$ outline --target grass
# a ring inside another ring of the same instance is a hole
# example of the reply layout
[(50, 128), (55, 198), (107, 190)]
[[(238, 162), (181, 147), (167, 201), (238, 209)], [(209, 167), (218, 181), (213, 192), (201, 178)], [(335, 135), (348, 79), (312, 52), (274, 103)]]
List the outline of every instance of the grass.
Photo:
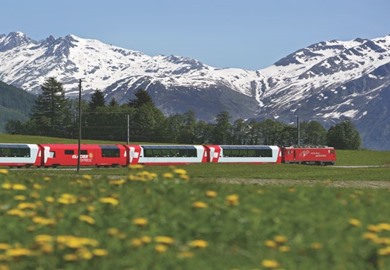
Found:
[(247, 185), (225, 185), (188, 180), (188, 173), (182, 168), (163, 167), (158, 174), (142, 168), (128, 170), (125, 176), (113, 179), (85, 174), (77, 177), (45, 176), (36, 173), (21, 177), (15, 171), (0, 170), (0, 227), (0, 269), (189, 269), (320, 269), (390, 269), (390, 209), (388, 205), (389, 190), (365, 189), (340, 189), (318, 186), (259, 187)]
[[(372, 180), (389, 181), (390, 152), (365, 151), (337, 151), (338, 157), (337, 166), (364, 166), (381, 165), (382, 167), (356, 168), (310, 166), (277, 164), (273, 165), (228, 164), (198, 164), (176, 167), (160, 166), (107, 169), (89, 168), (78, 174), (74, 170), (44, 169), (12, 170), (0, 169), (0, 269), (187, 269), (358, 269), (390, 269), (390, 209), (388, 205), (389, 189), (335, 188), (322, 185), (306, 186), (292, 183), (287, 186), (232, 185), (217, 183), (215, 179), (258, 179), (331, 181), (336, 180)], [(0, 134), (1, 142), (26, 142), (31, 143), (50, 142), (75, 143), (75, 141), (18, 136), (7, 138)]]

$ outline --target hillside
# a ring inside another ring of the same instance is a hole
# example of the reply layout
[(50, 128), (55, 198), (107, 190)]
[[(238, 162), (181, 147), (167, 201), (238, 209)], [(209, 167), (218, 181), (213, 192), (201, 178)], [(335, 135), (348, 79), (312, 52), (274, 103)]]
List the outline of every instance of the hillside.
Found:
[(26, 121), (28, 118), (35, 100), (36, 96), (26, 92), (13, 86), (0, 82), (0, 132), (4, 132), (4, 127), (7, 121), (11, 120), (15, 120)]
[(63, 83), (68, 96), (76, 96), (79, 78), (83, 80), (83, 95), (87, 96), (96, 89), (103, 90), (107, 101), (115, 98), (120, 104), (134, 98), (134, 92), (141, 88), (147, 90), (159, 108), (166, 114), (182, 113), (192, 109), (200, 120), (212, 121), (216, 114), (224, 110), (229, 111), (233, 121), (238, 118), (248, 119), (253, 118), (262, 119), (271, 118), (288, 123), (293, 123), (298, 115), (302, 121), (316, 120), (328, 127), (348, 117), (354, 122), (363, 138), (364, 148), (390, 150), (390, 113), (388, 109), (390, 105), (389, 93), (390, 77), (390, 35), (369, 40), (359, 38), (349, 41), (332, 40), (319, 42), (294, 52), (279, 60), (273, 65), (264, 69), (253, 71), (234, 68), (219, 69), (190, 58), (171, 55), (149, 56), (143, 53), (105, 44), (97, 40), (85, 39), (73, 35), (57, 38), (51, 36), (44, 40), (36, 41), (19, 32), (0, 35), (0, 80), (34, 93), (38, 93), (41, 85), (47, 77), (53, 76)]

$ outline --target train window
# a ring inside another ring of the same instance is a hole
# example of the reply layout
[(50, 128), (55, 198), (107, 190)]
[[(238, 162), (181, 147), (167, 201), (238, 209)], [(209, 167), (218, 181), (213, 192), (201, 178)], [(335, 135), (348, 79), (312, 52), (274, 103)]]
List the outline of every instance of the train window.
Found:
[(272, 157), (272, 149), (268, 147), (256, 146), (258, 147), (237, 146), (223, 146), (223, 156), (226, 157)]
[(88, 154), (87, 150), (80, 150), (81, 155), (87, 155)]
[(65, 155), (74, 155), (74, 150), (65, 150)]
[(197, 152), (195, 147), (191, 146), (144, 146), (144, 157), (197, 157)]
[(119, 157), (120, 155), (120, 151), (118, 147), (116, 146), (101, 146), (102, 153), (102, 157)]
[(30, 148), (26, 145), (1, 145), (0, 148), (0, 157), (30, 157)]

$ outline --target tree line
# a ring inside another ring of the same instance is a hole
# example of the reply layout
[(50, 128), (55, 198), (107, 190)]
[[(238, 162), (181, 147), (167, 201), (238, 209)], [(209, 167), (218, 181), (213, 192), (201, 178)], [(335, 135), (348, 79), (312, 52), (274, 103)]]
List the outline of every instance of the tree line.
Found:
[[(135, 99), (130, 100), (125, 104), (120, 105), (114, 98), (107, 104), (101, 91), (97, 90), (93, 93), (90, 100), (81, 102), (82, 112), (81, 123), (83, 139), (92, 139), (126, 141), (127, 136), (134, 142), (159, 142), (189, 144), (279, 145), (296, 145), (298, 141), (298, 133), (297, 126), (287, 124), (271, 119), (261, 121), (238, 119), (232, 122), (228, 111), (217, 114), (213, 123), (196, 119), (195, 113), (191, 111), (181, 114), (166, 116), (157, 108), (147, 91), (140, 89), (135, 94)], [(8, 121), (5, 128), (7, 133), (72, 138), (78, 138), (78, 102), (65, 97), (65, 93), (62, 84), (54, 78), (48, 78), (41, 87), (42, 91), (36, 100), (28, 121), (24, 122), (17, 120)], [(324, 145), (333, 146), (339, 149), (358, 149), (362, 146), (359, 133), (349, 120), (345, 120), (333, 126), (327, 130), (317, 121), (301, 122), (299, 126), (300, 145)]]

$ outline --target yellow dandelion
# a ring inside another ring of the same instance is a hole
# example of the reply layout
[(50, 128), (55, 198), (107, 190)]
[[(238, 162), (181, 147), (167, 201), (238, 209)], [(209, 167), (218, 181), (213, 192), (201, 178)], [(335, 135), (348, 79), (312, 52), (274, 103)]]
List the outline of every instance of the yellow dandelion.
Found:
[(51, 203), (55, 202), (55, 198), (54, 198), (50, 196), (46, 196), (48, 197), (45, 197), (45, 201)]
[(286, 252), (290, 251), (290, 247), (288, 246), (281, 246), (277, 249), (281, 252)]
[(95, 224), (95, 219), (90, 216), (86, 215), (80, 215), (79, 218), (79, 220), (87, 223), (93, 225), (91, 224)]
[(350, 218), (349, 220), (349, 224), (354, 227), (358, 227), (361, 226), (361, 221), (355, 218)]
[(363, 239), (372, 240), (374, 240), (378, 238), (378, 235), (375, 233), (371, 232), (367, 232), (362, 235)]
[(231, 194), (233, 195), (228, 195), (226, 198), (227, 203), (231, 206), (235, 206), (239, 204), (239, 196), (235, 194)]
[(36, 235), (34, 239), (38, 244), (43, 243), (53, 242), (54, 238), (53, 236), (49, 235)]
[(82, 178), (85, 180), (92, 180), (92, 175), (85, 174), (81, 176), (83, 177)]
[(312, 249), (317, 250), (322, 249), (322, 244), (318, 242), (312, 242), (314, 243), (310, 243), (312, 244), (310, 245)]
[(264, 243), (265, 246), (269, 248), (273, 248), (277, 247), (277, 243), (273, 240), (266, 240)]
[(274, 241), (277, 243), (282, 244), (287, 242), (287, 238), (285, 236), (281, 235), (277, 235), (274, 237)]
[(206, 196), (210, 198), (214, 198), (217, 197), (217, 192), (212, 190), (207, 190), (205, 193)]
[(148, 224), (148, 220), (144, 218), (135, 218), (134, 220), (133, 218), (133, 223), (138, 226), (142, 227), (147, 225)]
[(378, 250), (378, 255), (385, 256), (390, 256), (390, 247), (384, 247), (386, 248), (382, 248)]
[(180, 169), (179, 167), (178, 169), (174, 169), (174, 173), (179, 175), (183, 175), (187, 174), (187, 171), (184, 169)]
[(32, 256), (33, 254), (34, 253), (30, 250), (25, 248), (14, 248), (6, 250), (5, 255), (11, 257), (19, 257)]
[(114, 185), (119, 186), (124, 184), (125, 183), (127, 182), (123, 179), (118, 179), (116, 180), (110, 180), (109, 183), (110, 185)]
[(89, 249), (85, 248), (81, 248), (76, 251), (77, 256), (84, 260), (89, 260), (93, 258), (93, 254)]
[(166, 245), (158, 244), (157, 244), (154, 249), (156, 249), (154, 250), (158, 253), (165, 253), (167, 251), (168, 247)]
[(99, 257), (103, 257), (108, 255), (108, 251), (104, 249), (93, 249), (92, 252), (93, 255)]
[(34, 183), (33, 186), (33, 188), (38, 190), (42, 189), (42, 186), (40, 184), (36, 183)]
[(71, 254), (67, 254), (63, 256), (63, 259), (66, 261), (76, 261), (78, 260), (78, 256), (76, 254), (72, 253)]
[(17, 209), (11, 209), (7, 211), (7, 215), (14, 216), (25, 217), (26, 215), (26, 214), (23, 210)]
[(71, 194), (64, 193), (66, 194), (62, 194), (60, 198), (57, 199), (57, 203), (58, 202), (62, 204), (73, 204), (77, 203), (77, 197), (75, 195)]
[(42, 179), (45, 181), (50, 181), (51, 179), (51, 178), (47, 176)]
[(390, 231), (390, 224), (388, 223), (381, 223), (377, 224), (377, 226), (380, 230), (381, 231)]
[(179, 178), (182, 180), (187, 181), (191, 178), (189, 176), (185, 174), (181, 174), (180, 176), (179, 174)]
[(131, 169), (135, 169), (134, 170), (138, 169), (142, 169), (144, 166), (140, 164), (132, 164), (128, 166), (130, 170)]
[(195, 208), (199, 209), (203, 209), (208, 207), (208, 204), (201, 201), (196, 201), (192, 203), (192, 207)]
[(156, 238), (154, 239), (156, 243), (162, 244), (169, 245), (173, 244), (175, 242), (173, 238), (168, 236), (156, 236), (158, 237), (154, 237)]
[(9, 173), (10, 172), (6, 169), (0, 169), (0, 174), (5, 174), (5, 175)]
[(379, 226), (375, 225), (371, 225), (373, 224), (369, 225), (368, 224), (367, 228), (369, 231), (374, 232), (380, 232), (381, 230), (381, 228)]
[(1, 185), (2, 189), (8, 190), (12, 189), (13, 185), (10, 183), (4, 183)]
[(11, 245), (4, 243), (0, 243), (0, 250), (7, 250), (11, 248)]
[(144, 244), (142, 240), (143, 239), (136, 238), (134, 238), (130, 240), (130, 243), (132, 247), (139, 247), (143, 245)]
[(12, 187), (13, 190), (21, 190), (19, 191), (23, 190), (26, 190), (27, 188), (25, 185), (21, 184), (14, 184)]
[(262, 261), (262, 266), (269, 269), (279, 268), (280, 267), (279, 263), (275, 260), (271, 260), (267, 259)]
[(119, 234), (120, 233), (119, 229), (112, 227), (107, 229), (107, 234), (111, 236), (115, 236)]
[(22, 195), (16, 195), (15, 194), (14, 199), (18, 201), (22, 201), (26, 200), (26, 196)]
[(112, 197), (102, 197), (104, 198), (100, 198), (99, 200), (101, 203), (114, 205), (114, 206), (119, 204), (119, 201), (116, 199)]
[(186, 251), (182, 251), (184, 252), (180, 252), (177, 256), (177, 257), (182, 259), (186, 258), (190, 258), (194, 257), (194, 253), (192, 252)]
[(56, 224), (56, 221), (53, 219), (41, 217), (37, 216), (38, 217), (33, 217), (32, 221), (35, 223), (42, 225), (52, 225)]
[(22, 210), (29, 209), (34, 209), (36, 208), (36, 204), (27, 202), (21, 202), (23, 203), (19, 203), (17, 207), (17, 208)]
[(189, 246), (192, 247), (202, 249), (202, 248), (206, 248), (208, 246), (208, 242), (204, 240), (198, 239), (196, 240), (194, 240), (189, 243)]
[(164, 173), (163, 176), (164, 179), (173, 179), (174, 175), (171, 173)]
[(151, 243), (152, 240), (151, 237), (147, 236), (142, 236), (140, 239), (142, 242), (146, 244)]

